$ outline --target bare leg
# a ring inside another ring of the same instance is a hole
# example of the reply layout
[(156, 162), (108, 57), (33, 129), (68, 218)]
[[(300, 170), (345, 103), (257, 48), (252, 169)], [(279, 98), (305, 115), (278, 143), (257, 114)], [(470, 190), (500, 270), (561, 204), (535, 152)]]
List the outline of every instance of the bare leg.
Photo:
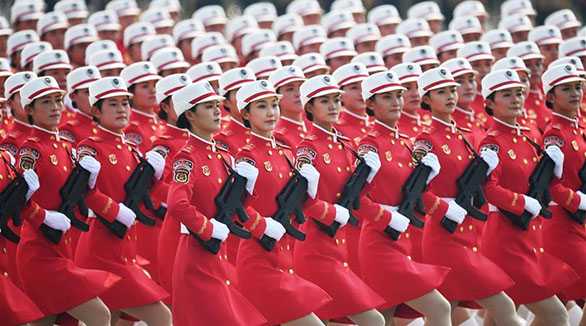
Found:
[(488, 311), (493, 318), (497, 325), (502, 326), (519, 326), (523, 325), (522, 319), (517, 315), (514, 303), (510, 297), (501, 291), (497, 294), (490, 297), (479, 300), (476, 300), (478, 304)]
[(394, 307), (393, 307), (383, 311), (381, 311), (386, 322), (385, 326), (393, 326), (395, 325), (394, 320), (394, 315), (397, 308), (396, 306)]
[(431, 326), (448, 326), (452, 325), (451, 320), (451, 304), (436, 290), (434, 290), (416, 299), (406, 302), (406, 304), (421, 313), (426, 317), (426, 325)]
[(491, 312), (489, 312), (485, 310), (483, 326), (496, 326), (496, 323), (494, 319), (490, 313)]
[(110, 311), (107, 307), (101, 300), (98, 296), (95, 298), (90, 300), (67, 311), (70, 315), (82, 322), (88, 326), (109, 326), (111, 321)]
[(111, 326), (115, 326), (120, 320), (121, 313), (118, 309), (117, 311), (111, 311)]
[(281, 324), (284, 326), (323, 326), (324, 324), (314, 313), (310, 313), (310, 314), (292, 321), (285, 323)]
[(353, 315), (347, 317), (360, 326), (385, 326), (385, 321), (383, 315), (375, 309), (371, 309), (366, 311)]
[(32, 326), (53, 326), (57, 318), (57, 315), (51, 315), (30, 323), (31, 325)]
[(529, 310), (535, 314), (535, 319), (532, 325), (548, 325), (565, 326), (569, 326), (569, 322), (568, 313), (564, 306), (561, 302), (556, 296), (551, 296), (553, 297), (536, 302), (525, 305)]
[(141, 320), (150, 326), (171, 326), (172, 324), (171, 312), (169, 310), (161, 301), (154, 303), (145, 305), (137, 307), (122, 309), (122, 311)]

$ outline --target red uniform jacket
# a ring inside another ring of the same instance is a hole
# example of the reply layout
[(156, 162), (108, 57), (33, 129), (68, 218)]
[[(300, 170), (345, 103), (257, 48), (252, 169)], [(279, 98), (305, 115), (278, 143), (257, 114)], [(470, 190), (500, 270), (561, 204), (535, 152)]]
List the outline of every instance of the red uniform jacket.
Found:
[(148, 114), (131, 108), (130, 122), (124, 131), (126, 139), (127, 140), (137, 145), (141, 153), (145, 153), (152, 148), (152, 144), (157, 138), (160, 135), (164, 132), (165, 126), (164, 122), (159, 120), (154, 114)]
[(281, 116), (277, 126), (273, 132), (274, 137), (280, 142), (291, 148), (296, 148), (299, 143), (303, 140), (308, 131), (305, 122), (298, 122), (283, 116)]

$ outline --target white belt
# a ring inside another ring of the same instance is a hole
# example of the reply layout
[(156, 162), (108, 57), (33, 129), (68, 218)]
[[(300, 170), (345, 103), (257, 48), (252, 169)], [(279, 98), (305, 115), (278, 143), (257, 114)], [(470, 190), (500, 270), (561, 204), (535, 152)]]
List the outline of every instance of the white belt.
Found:
[(183, 234), (189, 234), (189, 231), (187, 227), (182, 223), (180, 223), (180, 233)]

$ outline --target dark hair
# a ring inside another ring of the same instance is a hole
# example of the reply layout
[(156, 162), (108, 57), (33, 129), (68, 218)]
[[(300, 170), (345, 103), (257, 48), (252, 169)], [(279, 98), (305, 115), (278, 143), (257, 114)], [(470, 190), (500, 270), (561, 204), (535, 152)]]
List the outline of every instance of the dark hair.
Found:
[[(307, 118), (309, 121), (313, 121), (313, 116), (311, 112), (307, 111), (307, 110), (304, 105), (304, 110)], [(314, 104), (314, 98), (312, 98), (305, 104)]]
[[(33, 117), (29, 114), (27, 114), (27, 120), (30, 125), (33, 125), (34, 124)], [(34, 100), (28, 105), (32, 108), (34, 108)]]
[[(367, 106), (366, 108), (366, 112), (368, 116), (375, 116), (375, 115), (374, 111)], [(376, 94), (374, 94), (369, 98), (366, 100), (369, 101), (375, 102), (375, 98)]]
[[(185, 113), (186, 111), (182, 113), (181, 113), (178, 118), (176, 124), (178, 128), (191, 130), (191, 124), (187, 118)], [(194, 113), (196, 110), (196, 106), (198, 105), (195, 105), (189, 109), (187, 110)]]
[[(494, 116), (494, 114), (493, 109), (486, 105), (485, 107), (485, 111), (488, 115), (493, 116)], [(495, 92), (493, 92), (486, 98), (489, 99), (492, 101), (494, 101), (495, 96)]]
[(546, 97), (545, 103), (546, 107), (552, 110), (553, 110), (553, 103), (552, 103), (548, 101), (547, 100), (547, 95), (550, 94), (554, 95), (554, 92), (557, 86), (557, 85), (555, 86), (547, 93), (545, 99)]
[[(233, 91), (231, 90), (229, 91), (227, 91), (223, 97), (225, 98), (225, 100), (224, 102), (228, 101), (229, 102), (230, 102), (230, 105), (234, 105), (230, 100), (229, 97), (230, 99), (230, 93)], [(230, 109), (228, 108), (224, 105), (222, 105), (222, 108), (228, 112), (229, 113), (230, 113)]]
[[(242, 116), (242, 119), (244, 126), (248, 128), (249, 129), (251, 129), (251, 125), (249, 121), (246, 118), (245, 120)], [(243, 111), (244, 110), (249, 113), (250, 113), (250, 104), (248, 104), (244, 107)]]
[[(427, 111), (431, 111), (431, 107), (422, 100), (421, 103), (420, 105), (422, 109)], [(427, 92), (420, 98), (423, 99), (424, 96), (428, 96), (429, 98), (429, 92)]]
[(42, 77), (46, 75), (46, 71), (44, 70), (42, 71), (37, 74), (38, 77)]
[[(136, 84), (133, 84), (127, 88), (128, 91), (134, 95), (135, 90), (136, 86)], [(134, 104), (132, 98), (134, 97), (129, 97), (129, 104), (132, 109), (134, 106)]]
[(169, 106), (171, 101), (171, 96), (169, 96), (162, 100), (158, 113), (158, 117), (166, 121), (168, 121), (168, 114), (162, 109), (162, 105), (163, 103)]
[[(101, 112), (104, 99), (99, 99), (93, 106), (95, 107)], [(92, 116), (92, 118), (94, 122), (99, 123), (99, 121), (97, 117), (96, 116)]]

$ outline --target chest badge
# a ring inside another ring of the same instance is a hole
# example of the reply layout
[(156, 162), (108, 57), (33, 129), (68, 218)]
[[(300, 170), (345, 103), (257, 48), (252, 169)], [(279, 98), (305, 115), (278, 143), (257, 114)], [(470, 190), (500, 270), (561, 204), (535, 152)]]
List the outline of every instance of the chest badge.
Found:
[(206, 165), (205, 165), (201, 167), (203, 175), (207, 177), (208, 176), (209, 176), (211, 172), (208, 166)]
[(324, 155), (323, 153), (323, 157), (324, 163), (329, 164), (331, 163), (331, 159), (329, 153), (325, 153)]
[(265, 170), (269, 172), (271, 172), (273, 169), (272, 165), (270, 161), (265, 161), (264, 164)]
[(441, 147), (443, 151), (446, 155), (450, 155), (451, 154), (451, 150), (447, 144), (445, 144)]
[(507, 152), (509, 156), (512, 160), (514, 160), (516, 159), (516, 154), (513, 149), (511, 149)]
[(573, 140), (572, 142), (572, 146), (575, 151), (578, 151), (579, 150), (579, 146), (576, 140)]
[(58, 160), (57, 156), (53, 154), (50, 157), (51, 164), (53, 165), (57, 165), (59, 163)]
[(386, 151), (385, 153), (385, 157), (388, 162), (392, 161), (392, 155), (391, 151)]
[(115, 154), (110, 154), (109, 156), (108, 154), (109, 161), (112, 165), (116, 165), (118, 163), (117, 158)]

